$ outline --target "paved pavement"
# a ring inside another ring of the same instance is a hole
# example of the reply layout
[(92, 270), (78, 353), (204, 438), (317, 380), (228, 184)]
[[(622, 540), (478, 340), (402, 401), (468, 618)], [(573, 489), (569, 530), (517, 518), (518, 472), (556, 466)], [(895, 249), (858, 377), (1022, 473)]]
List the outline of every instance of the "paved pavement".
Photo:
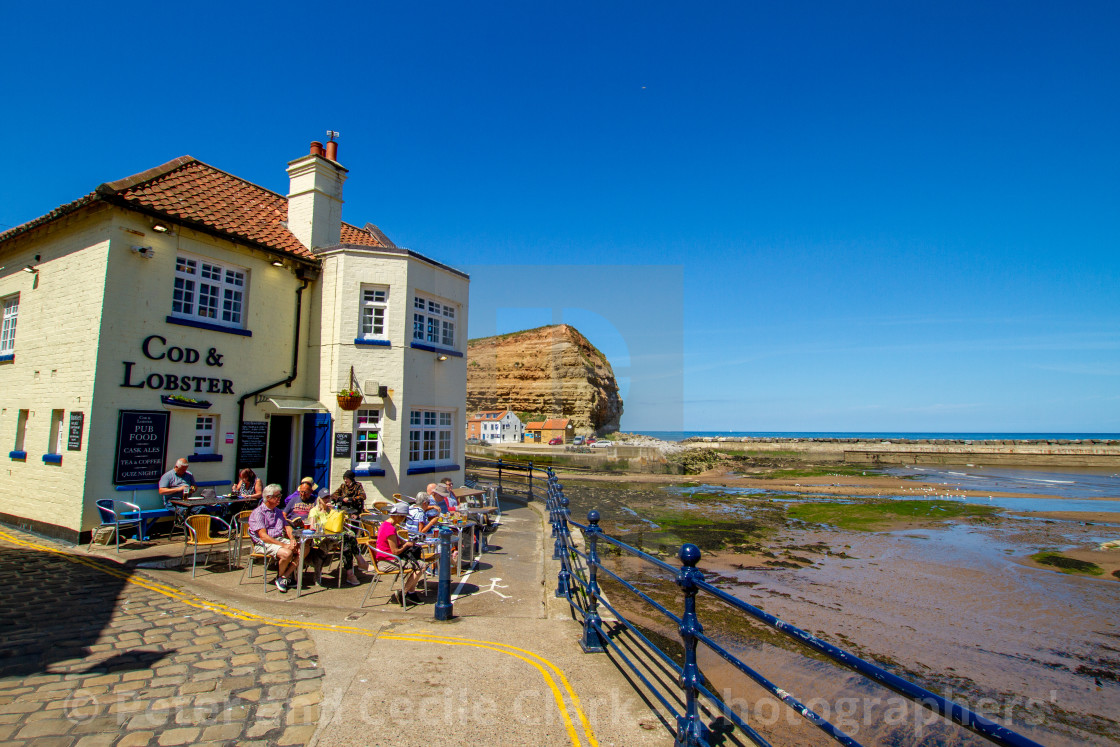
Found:
[(551, 552), (539, 506), (508, 506), (489, 552), (455, 585), (455, 621), (434, 622), (430, 603), (406, 611), (388, 603), (386, 582), (362, 605), (367, 588), (312, 588), (300, 598), (244, 580), (240, 570), (227, 571), (220, 555), (192, 580), (189, 570), (162, 567), (179, 554), (179, 545), (85, 552), (0, 526), (0, 576), (5, 582), (5, 605), (0, 610), (0, 744), (45, 746), (226, 744), (249, 745), (452, 744), (659, 745), (671, 743), (665, 716), (652, 710), (606, 655), (583, 655), (577, 643), (579, 627), (552, 593), (555, 578), (546, 572)]

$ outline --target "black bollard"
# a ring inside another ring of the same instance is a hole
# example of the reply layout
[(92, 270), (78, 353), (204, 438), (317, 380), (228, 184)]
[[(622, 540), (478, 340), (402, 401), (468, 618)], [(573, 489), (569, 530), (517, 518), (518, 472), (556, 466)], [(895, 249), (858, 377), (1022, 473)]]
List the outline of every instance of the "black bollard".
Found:
[(437, 592), (437, 600), (434, 610), (435, 621), (447, 621), (452, 619), (453, 615), (450, 586), (451, 580), (451, 530), (446, 526), (442, 526), (439, 533), (440, 543), (440, 561)]

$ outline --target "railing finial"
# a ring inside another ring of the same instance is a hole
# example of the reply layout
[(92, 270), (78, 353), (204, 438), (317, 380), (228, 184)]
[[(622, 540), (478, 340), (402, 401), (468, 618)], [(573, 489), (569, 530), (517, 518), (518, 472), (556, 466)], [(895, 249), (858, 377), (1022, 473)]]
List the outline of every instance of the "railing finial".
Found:
[(701, 551), (695, 544), (687, 543), (680, 548), (678, 556), (684, 566), (691, 568), (696, 566), (701, 557)]
[(600, 514), (598, 510), (593, 509), (588, 512), (587, 518), (590, 524), (597, 526), (600, 520)]

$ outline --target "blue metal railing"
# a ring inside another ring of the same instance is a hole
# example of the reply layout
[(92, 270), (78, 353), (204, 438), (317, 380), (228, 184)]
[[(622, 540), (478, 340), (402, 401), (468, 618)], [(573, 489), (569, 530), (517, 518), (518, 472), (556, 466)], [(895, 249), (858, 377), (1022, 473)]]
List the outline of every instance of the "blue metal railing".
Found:
[[(954, 722), (994, 744), (1012, 747), (1042, 747), (1033, 741), (961, 705), (925, 689), (826, 642), (706, 582), (697, 565), (702, 554), (695, 545), (685, 544), (678, 554), (683, 566), (678, 568), (607, 535), (599, 528), (600, 512), (591, 510), (586, 526), (570, 519), (569, 503), (551, 467), (547, 471), (547, 507), (552, 528), (553, 558), (560, 561), (556, 597), (565, 598), (584, 626), (579, 644), (586, 653), (603, 652), (610, 647), (677, 720), (675, 744), (679, 747), (707, 747), (711, 735), (700, 714), (700, 697), (759, 746), (770, 743), (726, 703), (703, 686), (704, 678), (697, 662), (696, 649), (700, 643), (840, 744), (856, 746), (861, 744), (747, 664), (706, 634), (696, 612), (696, 596), (702, 592), (767, 625), (830, 660), (865, 677)], [(683, 650), (683, 666), (679, 665), (604, 598), (598, 585), (601, 572), (677, 626)], [(683, 613), (680, 617), (600, 562), (599, 545), (604, 542), (673, 576), (683, 593)], [(600, 606), (609, 610), (623, 627), (675, 674), (683, 699), (683, 709), (675, 708), (605, 628), (599, 613)], [(570, 531), (573, 525), (585, 534), (586, 552), (574, 545)]]

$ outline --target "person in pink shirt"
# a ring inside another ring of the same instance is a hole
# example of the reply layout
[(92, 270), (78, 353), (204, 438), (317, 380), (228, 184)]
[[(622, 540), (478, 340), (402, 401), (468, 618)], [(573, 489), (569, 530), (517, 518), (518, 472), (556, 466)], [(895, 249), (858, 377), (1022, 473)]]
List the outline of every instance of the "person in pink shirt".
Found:
[[(413, 556), (418, 552), (413, 542), (404, 540), (397, 534), (397, 530), (403, 526), (408, 517), (408, 504), (403, 501), (394, 505), (385, 521), (380, 525), (377, 536), (375, 558), (378, 570), (389, 573), (398, 567), (398, 562), (402, 569), (404, 598), (406, 602), (419, 603), (423, 601), (413, 592), (424, 574), (424, 564)], [(394, 594), (393, 602), (400, 601), (400, 597)]]

